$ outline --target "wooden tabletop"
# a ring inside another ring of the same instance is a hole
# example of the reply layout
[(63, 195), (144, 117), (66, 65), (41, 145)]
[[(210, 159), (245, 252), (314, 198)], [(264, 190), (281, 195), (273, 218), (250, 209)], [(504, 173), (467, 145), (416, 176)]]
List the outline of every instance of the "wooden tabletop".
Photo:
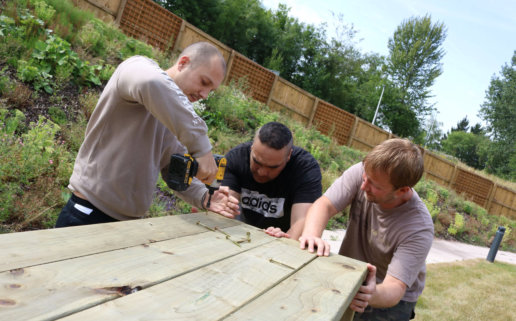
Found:
[(6, 234), (0, 235), (0, 320), (221, 320), (344, 320), (350, 317), (348, 306), (366, 275), (365, 263), (341, 256), (319, 257), (300, 249), (297, 241), (270, 237), (261, 230), (246, 224), (211, 213), (196, 213), (130, 221)]

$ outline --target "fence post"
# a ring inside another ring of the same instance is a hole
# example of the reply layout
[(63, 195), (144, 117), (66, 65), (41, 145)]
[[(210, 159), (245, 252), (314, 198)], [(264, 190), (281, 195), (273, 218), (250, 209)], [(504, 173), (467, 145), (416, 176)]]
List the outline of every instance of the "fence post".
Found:
[(454, 182), (456, 177), (458, 165), (456, 164), (455, 164), (450, 180), (449, 184), (448, 182), (448, 187), (452, 187), (452, 185)]
[(355, 135), (356, 130), (358, 122), (358, 118), (355, 114), (354, 117), (355, 117), (353, 126), (349, 136), (348, 141), (346, 145), (349, 147), (351, 147), (351, 144), (353, 139)]
[(119, 27), (120, 25), (120, 23), (123, 13), (124, 10), (128, 0), (121, 0), (116, 17), (115, 21), (115, 25)]
[(266, 103), (266, 105), (270, 107), (270, 103), (272, 99), (272, 94), (275, 86), (279, 77), (276, 73), (270, 90), (268, 96)]
[(181, 19), (181, 26), (178, 34), (175, 41), (174, 45), (172, 49), (172, 53), (180, 51), (179, 49), (180, 43), (184, 34), (186, 28), (186, 24), (185, 20)]
[(226, 69), (226, 74), (225, 78), (223, 82), (224, 85), (228, 85), (229, 80), (229, 76), (231, 71), (235, 55), (237, 54), (233, 48), (231, 51), (230, 57), (229, 57)]
[(315, 97), (315, 99), (313, 105), (312, 110), (309, 117), (307, 125), (308, 128), (312, 126), (313, 119), (315, 115), (319, 102), (319, 98)]
[(495, 193), (496, 193), (497, 185), (494, 181), (487, 200), (485, 206), (484, 206), (488, 213), (490, 213), (490, 209)]

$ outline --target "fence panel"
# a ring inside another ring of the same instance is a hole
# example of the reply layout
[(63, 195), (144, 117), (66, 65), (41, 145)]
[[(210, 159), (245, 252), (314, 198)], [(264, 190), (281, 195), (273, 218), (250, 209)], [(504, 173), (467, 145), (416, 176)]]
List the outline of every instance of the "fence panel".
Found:
[(178, 17), (169, 11), (152, 1), (144, 0), (128, 0), (124, 8), (120, 22), (120, 28), (128, 35), (141, 40), (165, 52), (169, 52), (173, 48), (181, 27), (182, 19)]
[(244, 79), (248, 87), (246, 91), (249, 94), (255, 99), (263, 103), (266, 103), (269, 97), (275, 77), (275, 74), (260, 65), (249, 59), (239, 53), (235, 53), (229, 74), (226, 78), (226, 83), (230, 83), (232, 80), (238, 82), (239, 80)]
[(346, 145), (351, 134), (356, 116), (324, 101), (318, 101), (317, 108), (312, 122), (321, 133), (332, 136), (342, 145)]
[(453, 187), (457, 193), (463, 193), (474, 202), (481, 206), (485, 206), (488, 200), (489, 194), (494, 184), (493, 182), (476, 174), (460, 168), (457, 168), (457, 172)]
[(306, 125), (308, 125), (310, 116), (314, 107), (315, 96), (311, 95), (285, 80), (280, 78), (278, 78), (272, 90), (269, 105), (270, 108), (274, 110), (286, 111), (292, 118), (297, 120)]
[(391, 134), (359, 118), (356, 127), (355, 131), (351, 140), (350, 147), (356, 149), (366, 152), (369, 152), (375, 146), (390, 138)]
[(121, 0), (72, 0), (72, 3), (79, 8), (94, 13), (97, 18), (105, 22), (112, 22), (115, 20), (120, 4)]
[(429, 151), (425, 151), (424, 156), (425, 177), (445, 186), (450, 186), (453, 179), (455, 165), (451, 162), (444, 160), (438, 156), (433, 154)]
[(489, 213), (500, 215), (514, 219), (516, 219), (516, 194), (512, 191), (507, 188), (497, 185), (494, 194), (491, 204), (490, 208), (488, 210)]
[(177, 45), (176, 43), (175, 48), (180, 52), (188, 46), (194, 43), (203, 41), (208, 42), (216, 46), (220, 50), (223, 55), (227, 64), (228, 64), (232, 49), (222, 43), (214, 38), (205, 33), (199, 29), (188, 23), (185, 23), (185, 26), (179, 39)]

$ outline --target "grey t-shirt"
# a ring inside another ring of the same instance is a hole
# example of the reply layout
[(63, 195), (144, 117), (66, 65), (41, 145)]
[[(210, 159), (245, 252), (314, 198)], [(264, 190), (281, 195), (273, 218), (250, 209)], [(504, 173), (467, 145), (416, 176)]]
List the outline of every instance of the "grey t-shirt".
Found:
[(425, 261), (433, 240), (434, 231), (432, 219), (426, 207), (414, 190), (411, 199), (398, 207), (386, 210), (381, 209), (377, 204), (369, 202), (360, 188), (364, 171), (363, 163), (358, 163), (346, 170), (328, 189), (324, 194), (339, 212), (351, 204), (349, 223), (339, 254), (373, 264), (377, 267), (377, 283), (381, 283), (387, 274), (399, 279), (408, 286), (402, 300), (410, 302), (415, 302), (424, 289), (426, 270)]

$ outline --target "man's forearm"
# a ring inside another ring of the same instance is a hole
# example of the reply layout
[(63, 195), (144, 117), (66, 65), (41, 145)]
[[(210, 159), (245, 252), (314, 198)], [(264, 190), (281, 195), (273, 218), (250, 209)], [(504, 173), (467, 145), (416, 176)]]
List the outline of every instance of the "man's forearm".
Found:
[(369, 301), (369, 305), (375, 308), (387, 308), (392, 307), (399, 303), (405, 292), (406, 287), (400, 280), (394, 279), (396, 280), (384, 280), (385, 283), (377, 284), (375, 293), (374, 293)]
[(329, 219), (336, 212), (333, 206), (329, 200), (324, 196), (315, 201), (309, 209), (305, 221), (304, 228), (302, 234), (306, 236), (310, 236), (321, 237)]
[(290, 238), (294, 240), (298, 240), (301, 235), (303, 231), (305, 221), (304, 219), (300, 219), (293, 224), (287, 232), (288, 235), (289, 233)]

